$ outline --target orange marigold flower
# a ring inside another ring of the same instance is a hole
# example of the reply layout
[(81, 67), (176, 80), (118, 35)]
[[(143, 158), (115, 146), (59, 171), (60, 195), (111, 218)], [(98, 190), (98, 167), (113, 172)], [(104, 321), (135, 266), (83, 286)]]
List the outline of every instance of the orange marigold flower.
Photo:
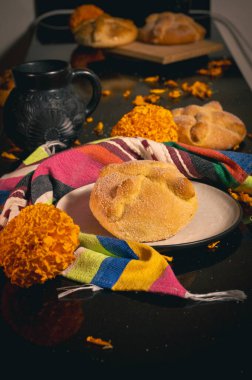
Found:
[(159, 94), (157, 95), (162, 94), (167, 91), (165, 90), (167, 89), (151, 89), (150, 92), (152, 94)]
[(231, 60), (227, 59), (222, 59), (220, 60), (213, 60), (208, 63), (208, 67), (211, 68), (211, 67), (215, 67), (230, 66), (232, 64)]
[(182, 96), (182, 92), (180, 90), (176, 89), (176, 90), (169, 91), (168, 96), (173, 99), (176, 99)]
[(233, 148), (234, 151), (239, 149), (240, 145), (238, 144), (236, 144)]
[(236, 200), (247, 204), (252, 207), (252, 196), (250, 194), (243, 192), (236, 193), (230, 189), (228, 189), (229, 194)]
[(129, 112), (122, 117), (119, 121), (112, 129), (111, 136), (120, 136), (137, 137), (141, 137), (149, 139), (160, 142), (169, 141), (178, 141), (178, 128), (173, 119), (172, 113), (168, 110), (161, 106), (156, 105), (152, 104), (147, 104), (134, 107), (134, 109)]
[(187, 92), (188, 90), (189, 92), (189, 87), (190, 87), (188, 83), (189, 82), (183, 82), (181, 85), (182, 90)]
[(172, 80), (166, 80), (164, 83), (164, 85), (166, 85), (173, 88), (178, 87), (178, 83), (176, 81)]
[(86, 339), (86, 341), (103, 347), (104, 349), (111, 348), (109, 349), (113, 348), (113, 345), (111, 344), (111, 340), (107, 341), (100, 338), (95, 338), (91, 336), (88, 336)]
[(126, 90), (125, 92), (124, 90), (123, 96), (124, 98), (128, 98), (131, 94), (131, 91), (130, 90)]
[(18, 160), (18, 157), (13, 154), (14, 153), (2, 152), (1, 155), (2, 158), (6, 158), (12, 160)]
[(209, 244), (208, 243), (208, 248), (211, 249), (212, 249), (218, 248), (218, 243), (219, 245), (220, 241), (216, 241), (214, 242), (213, 242)]
[(181, 86), (184, 91), (189, 93), (192, 95), (197, 97), (201, 99), (204, 99), (209, 97), (212, 96), (212, 91), (209, 86), (209, 85), (203, 82), (199, 81), (195, 81), (194, 83), (190, 85), (186, 82), (181, 85), (183, 86)]
[(86, 120), (87, 123), (89, 123), (93, 122), (93, 117), (87, 117)]
[(153, 103), (151, 104), (158, 102), (158, 101), (160, 98), (160, 96), (156, 94), (150, 94), (145, 96), (139, 95), (138, 94), (132, 102), (132, 104), (136, 105), (137, 106), (144, 105), (148, 105), (148, 103)]
[(80, 231), (79, 227), (75, 225), (71, 217), (61, 210), (52, 205), (38, 203), (38, 204), (25, 207), (16, 217), (12, 219), (0, 233), (0, 266), (2, 266), (7, 277), (10, 278), (11, 282), (21, 287), (29, 287), (34, 284), (43, 283), (47, 280), (55, 277), (68, 267), (75, 259), (74, 252), (79, 244), (78, 236)]
[(144, 101), (148, 103), (152, 103), (153, 104), (158, 102), (160, 98), (160, 96), (154, 93), (155, 94), (151, 94), (144, 96)]
[(157, 74), (156, 76), (152, 76), (144, 78), (144, 82), (150, 83), (154, 83), (159, 81), (159, 77)]
[(94, 129), (95, 133), (99, 134), (103, 133), (104, 127), (103, 121), (102, 123), (100, 120), (100, 123), (99, 121), (97, 125)]
[(206, 75), (211, 77), (215, 77), (220, 76), (223, 72), (223, 70), (221, 66), (219, 66), (213, 67), (215, 66), (211, 67), (207, 69), (203, 69), (203, 68), (198, 70), (197, 73), (201, 75)]
[(102, 94), (103, 96), (107, 96), (111, 95), (111, 90), (102, 90)]
[(145, 105), (147, 103), (144, 98), (145, 97), (141, 95), (137, 95), (133, 101), (132, 100), (132, 104), (136, 105), (137, 106)]

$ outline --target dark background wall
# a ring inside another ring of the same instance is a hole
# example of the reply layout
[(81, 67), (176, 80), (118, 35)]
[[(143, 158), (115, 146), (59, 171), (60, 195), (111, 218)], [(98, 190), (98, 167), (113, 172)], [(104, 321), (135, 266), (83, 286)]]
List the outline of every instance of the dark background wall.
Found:
[(210, 0), (145, 0), (141, 2), (138, 2), (137, 7), (133, 7), (137, 0), (133, 4), (129, 1), (111, 0), (89, 0), (85, 1), (81, 0), (35, 0), (36, 15), (39, 15), (50, 10), (57, 9), (65, 9), (74, 8), (79, 5), (92, 3), (102, 8), (106, 12), (114, 16), (134, 19), (133, 20), (139, 25), (143, 24), (147, 15), (154, 12), (171, 11), (187, 13), (189, 9), (209, 9), (210, 5)]

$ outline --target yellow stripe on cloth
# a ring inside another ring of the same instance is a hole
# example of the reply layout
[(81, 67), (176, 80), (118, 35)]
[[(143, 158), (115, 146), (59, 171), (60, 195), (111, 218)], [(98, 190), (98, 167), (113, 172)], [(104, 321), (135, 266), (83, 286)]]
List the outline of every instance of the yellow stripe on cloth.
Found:
[(248, 176), (245, 180), (241, 185), (234, 189), (237, 192), (245, 192), (252, 195), (252, 176)]
[(47, 152), (46, 152), (42, 146), (40, 146), (22, 162), (26, 165), (29, 165), (39, 161), (45, 158), (48, 158), (49, 156)]
[(66, 269), (63, 273), (65, 277), (75, 281), (83, 282), (87, 283), (91, 283), (93, 278), (96, 274), (99, 269), (101, 264), (106, 259), (106, 255), (102, 254), (82, 247), (77, 250), (77, 257), (74, 263), (70, 267)]
[(128, 245), (135, 253), (139, 258), (139, 260), (133, 259), (128, 263), (123, 272), (118, 280), (112, 288), (112, 290), (140, 290), (147, 291), (156, 280), (161, 276), (168, 264), (161, 254), (160, 254), (151, 247), (147, 245), (127, 241)]

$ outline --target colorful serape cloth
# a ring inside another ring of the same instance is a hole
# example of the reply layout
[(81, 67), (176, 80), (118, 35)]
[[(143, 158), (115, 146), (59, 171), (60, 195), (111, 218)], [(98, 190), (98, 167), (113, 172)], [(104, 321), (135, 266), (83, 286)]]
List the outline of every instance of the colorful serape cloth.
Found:
[[(252, 183), (251, 176), (252, 156), (247, 154), (233, 153), (232, 159), (224, 152), (192, 147), (183, 144), (169, 143), (159, 143), (141, 138), (113, 138), (90, 143), (70, 149), (51, 155), (47, 145), (40, 147), (24, 161), (22, 165), (13, 172), (5, 175), (0, 180), (0, 201), (2, 205), (2, 211), (0, 217), (0, 229), (4, 228), (8, 221), (17, 215), (22, 208), (34, 203), (45, 203), (56, 204), (66, 194), (75, 189), (95, 182), (101, 169), (107, 164), (135, 160), (158, 160), (175, 164), (182, 174), (191, 179), (199, 179), (224, 189), (228, 188), (245, 191), (252, 194)], [(92, 284), (93, 289), (105, 288), (120, 291), (144, 291), (171, 295), (203, 301), (225, 300), (242, 300), (247, 297), (242, 291), (234, 290), (195, 295), (190, 293), (180, 284), (166, 258), (151, 247), (145, 244), (101, 236), (87, 234), (83, 230), (80, 236), (80, 246), (76, 251), (76, 260), (62, 275), (83, 284)]]

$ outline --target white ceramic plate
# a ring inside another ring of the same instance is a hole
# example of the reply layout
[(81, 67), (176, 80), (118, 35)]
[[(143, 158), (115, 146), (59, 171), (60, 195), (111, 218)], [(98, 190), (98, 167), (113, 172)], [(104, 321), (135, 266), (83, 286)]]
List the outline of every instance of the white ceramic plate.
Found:
[[(237, 226), (241, 219), (242, 215), (241, 207), (233, 198), (226, 193), (214, 187), (198, 182), (194, 182), (194, 184), (198, 199), (198, 210), (190, 223), (174, 236), (168, 239), (155, 242), (147, 243), (152, 246), (159, 247), (181, 247), (201, 244), (216, 240), (229, 232)], [(89, 207), (89, 199), (93, 184), (91, 184), (72, 191), (61, 198), (57, 205), (57, 207), (67, 212), (80, 227), (81, 231), (87, 233), (106, 236), (112, 236), (108, 231), (104, 229), (94, 217)]]

